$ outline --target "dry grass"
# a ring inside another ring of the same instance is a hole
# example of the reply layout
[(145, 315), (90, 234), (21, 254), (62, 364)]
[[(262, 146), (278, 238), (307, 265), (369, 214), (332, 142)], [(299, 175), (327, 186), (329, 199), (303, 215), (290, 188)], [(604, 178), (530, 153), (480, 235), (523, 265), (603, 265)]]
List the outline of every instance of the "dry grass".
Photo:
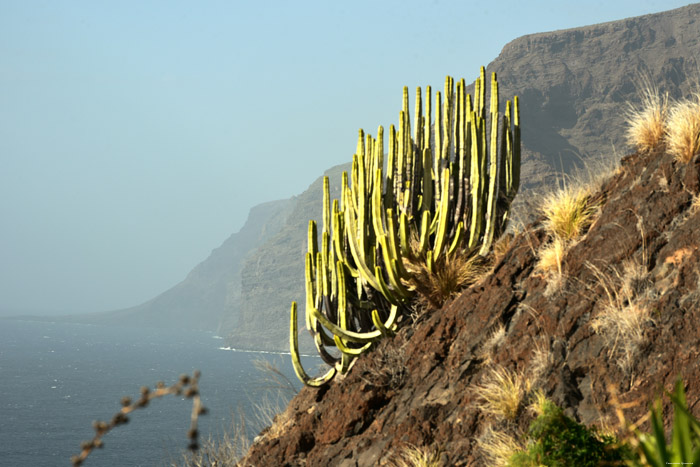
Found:
[(217, 440), (211, 437), (204, 441), (198, 451), (183, 453), (182, 457), (179, 461), (175, 460), (169, 462), (170, 467), (197, 467), (230, 466), (236, 465), (239, 459), (243, 457), (250, 447), (250, 441), (247, 434), (245, 418), (241, 412), (238, 417), (238, 421), (234, 416), (232, 421), (231, 426), (227, 429), (222, 438)]
[(588, 266), (605, 292), (607, 299), (600, 314), (591, 321), (591, 325), (594, 331), (603, 337), (606, 345), (609, 349), (608, 356), (612, 358), (619, 354), (618, 365), (626, 374), (630, 371), (636, 357), (637, 352), (644, 339), (644, 335), (647, 323), (653, 323), (645, 296), (648, 283), (646, 276), (646, 269), (632, 262), (627, 262), (624, 267), (622, 275), (617, 269), (612, 268), (610, 273), (605, 273), (589, 262)]
[(479, 448), (483, 453), (490, 466), (504, 466), (508, 465), (509, 459), (516, 453), (522, 451), (524, 447), (520, 445), (514, 437), (505, 433), (495, 430), (489, 425), (481, 436), (477, 440), (477, 444)]
[(409, 289), (414, 290), (419, 294), (418, 301), (418, 307), (424, 307), (428, 306), (438, 310), (447, 300), (455, 296), (461, 290), (476, 282), (488, 272), (489, 264), (483, 257), (476, 255), (470, 256), (463, 252), (456, 252), (448, 258), (443, 254), (435, 264), (431, 272), (425, 262), (420, 260), (405, 262), (406, 269), (412, 274), (412, 278), (407, 285)]
[(666, 124), (668, 112), (668, 94), (660, 95), (657, 88), (647, 80), (642, 79), (642, 98), (640, 107), (630, 106), (626, 114), (628, 126), (625, 136), (628, 144), (634, 147), (639, 151), (651, 151), (662, 142), (666, 131)]
[(694, 196), (692, 202), (690, 210), (691, 214), (694, 214), (700, 211), (700, 194)]
[(552, 236), (557, 237), (564, 241), (569, 242), (579, 237), (587, 226), (591, 223), (596, 207), (589, 204), (590, 190), (584, 186), (567, 185), (562, 189), (550, 193), (543, 202), (542, 211), (545, 217), (545, 228)]
[(499, 366), (493, 368), (485, 375), (484, 380), (480, 385), (475, 386), (474, 390), (481, 402), (478, 406), (482, 412), (494, 415), (498, 418), (509, 420), (515, 420), (519, 412), (522, 403), (531, 386), (530, 381), (523, 375)]
[(361, 378), (368, 383), (376, 387), (388, 387), (392, 389), (399, 389), (404, 383), (407, 377), (405, 357), (405, 352), (403, 348), (396, 345), (386, 345), (377, 347), (372, 353), (372, 358), (366, 367), (367, 371)]
[(679, 162), (688, 163), (694, 156), (700, 152), (700, 93), (696, 93), (692, 99), (681, 101), (676, 103), (670, 108), (666, 134), (667, 146), (668, 150)]
[(560, 278), (562, 274), (561, 264), (566, 251), (566, 242), (558, 237), (554, 237), (551, 241), (544, 246), (539, 252), (539, 260), (536, 266), (536, 270), (551, 274), (557, 274)]
[(440, 462), (441, 454), (441, 450), (425, 446), (423, 447), (418, 447), (411, 445), (407, 445), (402, 449), (397, 458), (390, 461), (389, 465), (393, 467), (438, 467), (442, 464)]

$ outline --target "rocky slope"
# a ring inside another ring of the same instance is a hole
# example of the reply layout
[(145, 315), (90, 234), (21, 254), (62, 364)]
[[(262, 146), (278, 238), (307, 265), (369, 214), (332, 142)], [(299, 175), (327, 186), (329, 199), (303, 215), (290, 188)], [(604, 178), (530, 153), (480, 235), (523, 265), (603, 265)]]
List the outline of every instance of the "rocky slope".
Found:
[[(556, 173), (567, 172), (591, 158), (620, 158), (616, 151), (625, 151), (624, 124), (627, 102), (639, 102), (639, 85), (643, 75), (673, 97), (686, 96), (698, 77), (700, 30), (700, 4), (666, 12), (575, 29), (530, 35), (518, 38), (505, 46), (500, 54), (488, 67), (488, 71), (497, 71), (503, 96), (519, 95), (521, 100), (523, 147), (523, 187), (516, 201), (516, 216), (525, 217), (534, 193), (552, 185)], [(255, 347), (263, 342), (267, 349), (287, 349), (287, 315), (291, 301), (303, 299), (303, 256), (308, 218), (319, 219), (321, 203), (320, 180), (301, 196), (307, 208), (293, 212), (280, 234), (255, 251), (242, 270), (243, 290), (239, 328), (230, 331), (230, 344), (237, 347)], [(397, 86), (397, 103), (400, 96), (400, 82)]]
[[(532, 418), (521, 403), (514, 421), (506, 423), (480, 409), (479, 384), (483, 384), (492, 368), (502, 368), (522, 375), (581, 423), (615, 426), (617, 422), (611, 397), (617, 394), (621, 403), (629, 403), (624, 412), (629, 421), (639, 420), (662, 388), (670, 389), (678, 375), (686, 382), (688, 407), (698, 417), (700, 410), (700, 153), (688, 165), (676, 162), (661, 150), (651, 154), (636, 154), (623, 158), (619, 169), (607, 180), (594, 198), (600, 207), (592, 225), (564, 257), (560, 282), (536, 270), (539, 252), (548, 239), (540, 218), (513, 239), (510, 247), (488, 275), (439, 310), (427, 313), (358, 359), (346, 376), (321, 389), (303, 388), (270, 428), (261, 434), (240, 465), (247, 466), (370, 466), (383, 465), (396, 458), (400, 449), (410, 444), (442, 452), (441, 466), (490, 465), (477, 445), (486, 435), (488, 426), (498, 430), (523, 429)], [(617, 311), (626, 316), (644, 311), (649, 314), (615, 339), (603, 331), (594, 331), (594, 322)], [(499, 339), (492, 336), (501, 325), (505, 331)], [(630, 346), (635, 331), (640, 339)]]

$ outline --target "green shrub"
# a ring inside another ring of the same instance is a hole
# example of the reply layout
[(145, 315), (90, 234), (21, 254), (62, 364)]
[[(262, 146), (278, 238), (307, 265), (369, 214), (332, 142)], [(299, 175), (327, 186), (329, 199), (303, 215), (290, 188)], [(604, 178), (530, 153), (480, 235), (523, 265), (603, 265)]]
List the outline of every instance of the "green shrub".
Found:
[(624, 460), (629, 458), (627, 447), (618, 446), (614, 437), (598, 434), (594, 427), (589, 429), (566, 416), (561, 409), (552, 403), (548, 401), (543, 404), (543, 413), (532, 422), (529, 428), (528, 435), (529, 441), (527, 450), (513, 455), (510, 459), (508, 465), (512, 467), (535, 467), (543, 465), (549, 467), (591, 467), (603, 465), (623, 465)]

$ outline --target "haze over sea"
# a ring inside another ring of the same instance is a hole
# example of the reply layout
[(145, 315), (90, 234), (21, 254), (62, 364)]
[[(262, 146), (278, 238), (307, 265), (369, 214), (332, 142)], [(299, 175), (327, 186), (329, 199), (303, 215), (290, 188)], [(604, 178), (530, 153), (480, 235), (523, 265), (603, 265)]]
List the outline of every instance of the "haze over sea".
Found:
[[(200, 389), (203, 402), (210, 412), (199, 420), (203, 440), (210, 434), (217, 436), (228, 426), (239, 408), (252, 415), (252, 405), (264, 398), (265, 388), (260, 382), (263, 375), (253, 366), (253, 360), (264, 358), (276, 364), (299, 387), (288, 355), (250, 352), (226, 351), (220, 347), (223, 341), (208, 333), (120, 328), (64, 323), (0, 320), (0, 467), (70, 465), (69, 457), (79, 452), (79, 443), (93, 437), (92, 421), (108, 420), (120, 409), (120, 398), (127, 395), (136, 398), (140, 387), (162, 381), (169, 385), (175, 382), (181, 374), (201, 370)], [(118, 427), (104, 437), (104, 449), (94, 451), (86, 461), (85, 466), (162, 466), (168, 459), (180, 458), (180, 453), (187, 445), (186, 432), (189, 426), (191, 401), (168, 395), (131, 414), (128, 425)]]

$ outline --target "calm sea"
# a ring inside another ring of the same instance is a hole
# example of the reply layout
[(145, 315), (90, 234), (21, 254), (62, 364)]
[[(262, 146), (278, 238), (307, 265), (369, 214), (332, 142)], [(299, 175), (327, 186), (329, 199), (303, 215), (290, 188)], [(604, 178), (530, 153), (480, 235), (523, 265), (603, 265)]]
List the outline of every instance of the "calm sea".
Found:
[[(209, 333), (188, 333), (147, 329), (137, 330), (78, 324), (0, 320), (0, 466), (15, 467), (70, 466), (70, 456), (78, 453), (80, 442), (93, 437), (92, 420), (108, 420), (119, 410), (121, 397), (128, 395), (136, 399), (143, 384), (153, 387), (157, 381), (173, 384), (181, 374), (201, 370), (200, 389), (203, 402), (210, 412), (200, 419), (200, 431), (205, 438), (210, 434), (216, 437), (231, 423), (232, 415), (242, 410), (252, 414), (251, 406), (263, 398), (267, 389), (260, 372), (252, 365), (255, 359), (265, 359), (273, 363), (298, 386), (288, 355), (225, 350), (221, 339)], [(118, 427), (104, 437), (104, 449), (94, 451), (86, 461), (85, 466), (159, 466), (169, 459), (178, 458), (187, 444), (185, 435), (189, 425), (191, 402), (174, 395), (152, 401), (147, 408), (133, 412), (127, 425)], [(307, 365), (314, 365), (315, 359), (307, 359)]]

